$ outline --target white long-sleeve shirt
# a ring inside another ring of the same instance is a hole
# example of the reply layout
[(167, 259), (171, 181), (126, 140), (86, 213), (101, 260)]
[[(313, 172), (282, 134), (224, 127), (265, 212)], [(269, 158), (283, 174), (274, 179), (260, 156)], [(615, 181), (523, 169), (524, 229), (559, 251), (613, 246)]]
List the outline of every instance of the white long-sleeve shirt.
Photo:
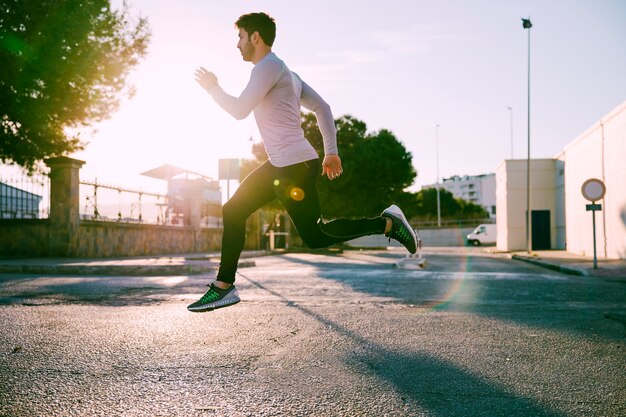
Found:
[(215, 101), (225, 110), (237, 119), (243, 119), (253, 111), (267, 154), (273, 166), (282, 167), (317, 158), (318, 154), (305, 137), (301, 127), (300, 112), (301, 106), (315, 113), (324, 143), (325, 155), (338, 154), (335, 125), (330, 107), (322, 98), (295, 73), (291, 72), (282, 60), (271, 51), (254, 66), (249, 82), (238, 98), (227, 94), (218, 86), (209, 91)]

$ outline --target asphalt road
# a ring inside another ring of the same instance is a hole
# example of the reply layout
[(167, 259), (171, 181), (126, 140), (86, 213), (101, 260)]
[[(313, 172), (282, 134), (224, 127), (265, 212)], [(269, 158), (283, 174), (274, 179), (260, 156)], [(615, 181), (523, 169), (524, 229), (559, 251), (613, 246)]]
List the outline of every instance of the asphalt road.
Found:
[(622, 280), (567, 276), (518, 261), (463, 252), (425, 255), (429, 262), (425, 270), (405, 270), (392, 267), (403, 255), (397, 250), (385, 252), (347, 252), (341, 255), (293, 254), (256, 258), (256, 267), (240, 269), (237, 284), (243, 301), (239, 305), (208, 313), (188, 313), (185, 306), (198, 298), (213, 275), (130, 277), (0, 275), (0, 416), (519, 416), (626, 416), (626, 282)]

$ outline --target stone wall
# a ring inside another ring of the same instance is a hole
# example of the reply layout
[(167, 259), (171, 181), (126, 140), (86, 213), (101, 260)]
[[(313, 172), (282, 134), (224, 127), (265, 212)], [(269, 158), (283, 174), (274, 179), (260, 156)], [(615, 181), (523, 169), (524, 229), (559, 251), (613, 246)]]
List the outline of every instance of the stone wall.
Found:
[[(220, 249), (221, 243), (222, 229), (201, 228), (198, 218), (200, 214), (199, 205), (201, 200), (196, 198), (199, 208), (192, 213), (191, 225), (183, 227), (81, 220), (79, 214), (79, 170), (85, 162), (65, 157), (48, 159), (46, 162), (51, 169), (50, 218), (43, 220), (32, 219), (16, 220), (0, 219), (0, 257), (112, 257), (191, 253), (216, 251)], [(247, 239), (246, 249), (258, 249), (258, 240), (253, 233)]]
[[(197, 229), (190, 227), (163, 226), (140, 224), (131, 224), (112, 222), (81, 221), (73, 241), (75, 245), (67, 256), (83, 258), (96, 257), (116, 257), (190, 253), (219, 251), (221, 242), (222, 229)], [(0, 220), (0, 257), (37, 257), (60, 256), (54, 254), (54, 248), (50, 248), (50, 226), (48, 220), (26, 220)]]
[(77, 257), (109, 257), (191, 253), (200, 252), (219, 251), (222, 233), (221, 229), (198, 229), (190, 227), (181, 227), (150, 225), (85, 221), (81, 221), (78, 233), (78, 239), (79, 245), (74, 254)]
[(2, 219), (0, 222), (0, 257), (44, 257), (48, 256), (48, 240), (49, 222), (47, 219), (43, 220), (31, 219)]

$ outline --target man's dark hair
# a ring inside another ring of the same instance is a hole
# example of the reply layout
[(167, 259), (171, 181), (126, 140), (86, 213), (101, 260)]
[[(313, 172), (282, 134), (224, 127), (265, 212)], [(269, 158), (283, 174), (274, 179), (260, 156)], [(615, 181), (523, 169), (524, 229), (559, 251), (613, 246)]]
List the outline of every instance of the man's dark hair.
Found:
[(254, 32), (258, 32), (265, 44), (271, 47), (273, 45), (276, 35), (276, 25), (274, 19), (265, 13), (262, 12), (258, 13), (251, 13), (243, 15), (235, 22), (236, 27), (245, 30), (250, 37)]

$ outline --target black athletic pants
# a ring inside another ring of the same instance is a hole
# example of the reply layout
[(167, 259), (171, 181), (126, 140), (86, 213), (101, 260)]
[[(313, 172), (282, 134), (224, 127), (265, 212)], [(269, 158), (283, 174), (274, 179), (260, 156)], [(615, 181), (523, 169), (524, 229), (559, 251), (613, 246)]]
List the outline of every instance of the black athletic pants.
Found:
[(246, 177), (230, 200), (223, 205), (223, 231), (221, 261), (217, 280), (233, 284), (239, 258), (244, 246), (246, 221), (249, 216), (266, 204), (276, 199), (280, 201), (290, 216), (303, 242), (311, 248), (321, 248), (363, 236), (384, 233), (386, 222), (382, 217), (357, 219), (338, 219), (322, 223), (319, 200), (315, 183), (321, 172), (319, 158), (280, 168), (272, 165), (267, 161)]

